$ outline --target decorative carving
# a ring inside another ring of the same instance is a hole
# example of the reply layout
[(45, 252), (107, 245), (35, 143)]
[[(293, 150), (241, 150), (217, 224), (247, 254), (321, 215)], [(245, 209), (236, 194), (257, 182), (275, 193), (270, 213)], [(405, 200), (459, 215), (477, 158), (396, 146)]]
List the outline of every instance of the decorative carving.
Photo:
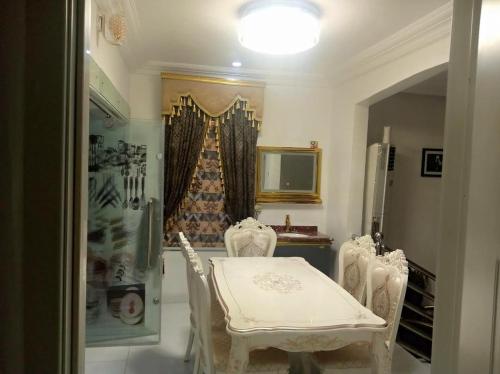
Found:
[(340, 258), (341, 272), (339, 282), (345, 290), (349, 292), (354, 297), (361, 302), (364, 297), (365, 287), (367, 279), (367, 266), (370, 261), (375, 255), (375, 250), (373, 241), (369, 235), (368, 235), (345, 242), (340, 249)]
[(358, 293), (358, 289), (360, 285), (361, 279), (359, 266), (358, 264), (359, 254), (357, 254), (355, 261), (346, 266), (344, 272), (344, 287), (350, 294), (354, 295)]
[(370, 250), (373, 249), (373, 253), (375, 253), (375, 244), (371, 236), (372, 235), (363, 235), (365, 236), (358, 237), (353, 240), (358, 246), (366, 248)]
[(248, 217), (248, 218), (236, 223), (235, 228), (238, 229), (252, 228), (262, 230), (269, 227), (263, 224), (257, 220), (252, 217)]
[(379, 286), (373, 291), (372, 302), (372, 309), (375, 314), (382, 318), (387, 319), (391, 310), (391, 301), (388, 289), (388, 285), (389, 275), (387, 275), (384, 283)]
[(273, 229), (263, 224), (252, 217), (248, 217), (235, 225), (230, 227), (226, 232), (224, 237), (226, 248), (228, 252), (228, 256), (246, 257), (267, 256), (272, 256), (275, 248), (277, 237)]
[(408, 274), (408, 264), (403, 251), (398, 249), (394, 251), (386, 253), (382, 256), (377, 256), (372, 264), (370, 273), (372, 274), (370, 281), (371, 297), (369, 304), (373, 312), (380, 317), (385, 319), (388, 325), (385, 334), (385, 338), (391, 347), (395, 338), (396, 328), (399, 322), (400, 314), (400, 305), (403, 301), (405, 287)]
[(405, 256), (403, 251), (399, 249), (393, 250), (395, 251), (385, 253), (383, 257), (382, 258), (383, 262), (388, 265), (397, 268), (398, 271), (403, 274), (408, 274), (408, 263)]
[(337, 337), (331, 337), (324, 335), (307, 335), (305, 336), (301, 336), (294, 339), (288, 339), (279, 345), (278, 344), (278, 348), (288, 351), (297, 352), (308, 352), (324, 350), (335, 350), (347, 345), (348, 343), (341, 339)]
[(268, 272), (261, 274), (255, 275), (253, 278), (253, 282), (259, 287), (264, 290), (269, 291), (269, 290), (276, 291), (280, 293), (289, 293), (293, 291), (297, 291), (303, 289), (300, 281), (287, 274), (280, 274)]
[(249, 241), (239, 246), (238, 251), (238, 257), (248, 257), (265, 256), (266, 254), (266, 250), (257, 245), (253, 240), (253, 235), (249, 238), (243, 238), (239, 240), (244, 241), (242, 240), (246, 239)]

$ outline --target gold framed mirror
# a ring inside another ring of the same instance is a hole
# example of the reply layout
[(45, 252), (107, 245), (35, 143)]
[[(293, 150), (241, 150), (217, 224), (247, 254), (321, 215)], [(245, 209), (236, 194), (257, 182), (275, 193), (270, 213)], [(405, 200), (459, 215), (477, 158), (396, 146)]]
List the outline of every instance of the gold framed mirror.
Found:
[(317, 148), (304, 148), (258, 146), (257, 151), (256, 185), (256, 203), (275, 203), (284, 202), (288, 203), (321, 204), (320, 188), (321, 182), (321, 149)]

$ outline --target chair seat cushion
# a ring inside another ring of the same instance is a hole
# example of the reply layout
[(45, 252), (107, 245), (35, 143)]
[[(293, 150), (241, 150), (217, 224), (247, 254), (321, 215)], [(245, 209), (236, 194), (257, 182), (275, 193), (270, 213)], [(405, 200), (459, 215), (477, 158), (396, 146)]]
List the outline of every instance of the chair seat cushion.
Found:
[(370, 367), (371, 363), (371, 356), (370, 343), (366, 342), (360, 342), (358, 343), (354, 343), (345, 347), (336, 350), (316, 352), (312, 354), (312, 359), (314, 364), (321, 369), (330, 369), (353, 368), (363, 368)]
[[(278, 349), (272, 348), (250, 351), (249, 362), (246, 372), (255, 374), (260, 373), (288, 373), (289, 363), (287, 353)], [(218, 331), (212, 331), (214, 359), (214, 365), (217, 371), (225, 372), (229, 361), (229, 355), (231, 347), (231, 338), (226, 332)]]

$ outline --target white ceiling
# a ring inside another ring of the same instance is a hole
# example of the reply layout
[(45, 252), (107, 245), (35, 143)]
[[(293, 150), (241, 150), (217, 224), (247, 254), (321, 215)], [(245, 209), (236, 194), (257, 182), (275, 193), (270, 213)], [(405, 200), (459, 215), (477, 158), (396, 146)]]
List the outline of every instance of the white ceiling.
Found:
[(447, 84), (447, 71), (444, 71), (430, 78), (407, 89), (402, 92), (415, 94), (426, 95), (442, 96), (446, 96)]
[(239, 44), (236, 31), (238, 9), (248, 1), (239, 0), (126, 0), (127, 6), (132, 9), (131, 34), (122, 54), (132, 72), (151, 61), (230, 68), (232, 60), (242, 61), (244, 70), (275, 71), (302, 74), (327, 74), (350, 58), (379, 41), (389, 36), (448, 2), (447, 0), (313, 0), (322, 10), (322, 32), (319, 44), (311, 50), (292, 56), (281, 57), (264, 55), (247, 50)]

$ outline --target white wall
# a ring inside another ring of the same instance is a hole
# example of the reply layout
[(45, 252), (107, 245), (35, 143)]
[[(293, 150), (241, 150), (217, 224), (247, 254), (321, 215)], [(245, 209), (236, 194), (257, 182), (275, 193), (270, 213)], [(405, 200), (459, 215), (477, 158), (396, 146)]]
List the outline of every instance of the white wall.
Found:
[(445, 97), (400, 93), (383, 100), (369, 107), (368, 137), (367, 145), (382, 141), (383, 126), (391, 126), (391, 144), (396, 145), (394, 184), (390, 187), (391, 199), (390, 209), (387, 219), (384, 223), (385, 241), (390, 248), (402, 248), (409, 258), (430, 271), (435, 272), (435, 261), (438, 238), (439, 207), (441, 188), (441, 178), (431, 178), (421, 177), (421, 156), (422, 148), (442, 148), (444, 131)]
[(286, 214), (290, 214), (292, 225), (316, 225), (321, 232), (326, 232), (326, 218), (328, 206), (328, 180), (330, 172), (329, 162), (331, 151), (330, 139), (331, 135), (331, 90), (323, 87), (274, 85), (267, 85), (265, 91), (264, 112), (263, 123), (257, 145), (269, 146), (309, 147), (311, 140), (317, 140), (322, 151), (323, 162), (322, 169), (321, 192), (322, 204), (260, 204), (262, 209), (259, 220), (267, 224), (284, 224)]
[(149, 74), (130, 74), (130, 90), (129, 101), (131, 112), (131, 118), (143, 120), (153, 120), (160, 121), (161, 119), (162, 105), (162, 82), (159, 74), (155, 75)]
[[(328, 182), (330, 170), (328, 163), (331, 152), (330, 140), (331, 122), (331, 90), (323, 87), (305, 86), (267, 85), (265, 89), (264, 113), (262, 129), (258, 139), (258, 145), (276, 146), (309, 147), (310, 140), (319, 140), (319, 145), (323, 150), (323, 160), (321, 191), (323, 204), (300, 205), (296, 204), (262, 204), (262, 212), (258, 219), (267, 224), (284, 224), (285, 214), (290, 214), (293, 225), (315, 225), (325, 233), (328, 202)], [(151, 119), (159, 121), (161, 117), (161, 79), (159, 75), (143, 74), (130, 74), (130, 95), (131, 117), (137, 119)]]
[(129, 71), (120, 53), (120, 49), (122, 47), (114, 45), (105, 40), (103, 34), (97, 31), (97, 18), (100, 12), (95, 0), (91, 0), (91, 24), (90, 47), (91, 56), (99, 66), (106, 74), (123, 97), (128, 101), (129, 99)]
[(337, 245), (346, 240), (353, 234), (361, 233), (363, 201), (365, 164), (368, 116), (368, 105), (387, 97), (409, 87), (419, 81), (435, 74), (439, 69), (443, 70), (448, 60), (450, 43), (449, 34), (398, 58), (387, 62), (367, 72), (362, 73), (334, 88), (333, 93), (332, 106), (331, 157), (329, 161), (329, 167), (332, 171), (329, 176), (327, 223), (327, 232), (335, 238)]

